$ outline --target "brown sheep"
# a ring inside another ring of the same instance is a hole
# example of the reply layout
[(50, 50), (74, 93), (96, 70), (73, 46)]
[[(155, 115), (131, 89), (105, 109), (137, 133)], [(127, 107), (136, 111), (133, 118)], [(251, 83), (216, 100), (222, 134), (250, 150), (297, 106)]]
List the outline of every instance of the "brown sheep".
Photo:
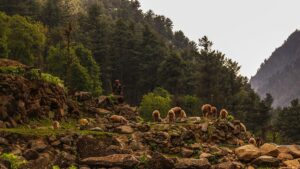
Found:
[(182, 109), (181, 107), (173, 107), (171, 110), (175, 113), (175, 118), (177, 118), (175, 119), (180, 118), (180, 114)]
[(175, 114), (173, 110), (170, 110), (168, 113), (165, 121), (168, 123), (174, 123), (176, 119)]
[(217, 108), (213, 106), (211, 108), (211, 112), (210, 113), (211, 117), (217, 118), (218, 116)]
[(53, 121), (52, 126), (54, 130), (60, 129), (60, 123), (57, 121)]
[(129, 123), (127, 119), (126, 120), (123, 116), (113, 115), (110, 117), (110, 120), (114, 123), (118, 123), (125, 124), (125, 125)]
[(154, 110), (152, 114), (154, 122), (162, 122), (162, 117), (161, 119), (160, 112), (158, 110)]
[(257, 146), (255, 138), (251, 137), (248, 142), (248, 143), (253, 145), (256, 146)]
[(211, 111), (211, 105), (209, 104), (204, 104), (201, 108), (202, 112), (204, 117), (207, 117)]
[(180, 114), (180, 118), (183, 119), (187, 118), (187, 116), (184, 110), (181, 110)]
[(227, 119), (228, 113), (226, 109), (222, 109), (220, 112), (220, 118), (223, 119)]
[(79, 120), (78, 122), (81, 127), (86, 126), (90, 123), (89, 122), (87, 119), (82, 119), (84, 118), (80, 119)]

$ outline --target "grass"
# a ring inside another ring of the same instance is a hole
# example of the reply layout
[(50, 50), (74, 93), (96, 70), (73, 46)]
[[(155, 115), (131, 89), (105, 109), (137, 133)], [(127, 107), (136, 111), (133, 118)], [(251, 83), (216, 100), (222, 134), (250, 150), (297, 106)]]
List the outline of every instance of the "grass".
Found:
[(10, 164), (10, 168), (13, 169), (18, 169), (23, 165), (27, 163), (27, 161), (25, 160), (20, 159), (19, 157), (13, 154), (9, 153), (5, 153), (0, 155), (0, 159), (8, 161)]
[(31, 120), (29, 123), (30, 126), (41, 126), (43, 127), (32, 128), (28, 128), (28, 126), (20, 126), (16, 128), (4, 128), (0, 129), (0, 132), (12, 133), (17, 134), (28, 136), (44, 136), (61, 135), (66, 134), (73, 133), (81, 135), (86, 135), (105, 136), (110, 136), (114, 134), (109, 132), (104, 132), (85, 130), (81, 130), (77, 128), (76, 123), (77, 125), (77, 120), (73, 119), (68, 119), (68, 121), (62, 122), (60, 123), (61, 127), (60, 129), (54, 130), (52, 127), (52, 121), (48, 119), (43, 119), (45, 120)]

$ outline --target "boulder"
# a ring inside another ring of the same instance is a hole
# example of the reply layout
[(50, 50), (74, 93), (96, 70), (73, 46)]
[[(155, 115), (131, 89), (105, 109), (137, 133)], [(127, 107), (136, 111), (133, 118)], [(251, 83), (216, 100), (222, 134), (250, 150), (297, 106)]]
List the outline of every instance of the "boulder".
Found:
[(185, 148), (182, 148), (181, 151), (182, 156), (186, 158), (188, 158), (192, 156), (194, 152), (193, 151), (193, 150)]
[(233, 162), (227, 161), (229, 162), (224, 162), (219, 164), (214, 168), (216, 169), (236, 169), (237, 167)]
[(124, 125), (120, 126), (116, 128), (116, 132), (123, 134), (131, 134), (135, 131), (134, 130), (131, 126), (127, 125)]
[(296, 160), (288, 160), (283, 162), (283, 164), (289, 168), (294, 169), (299, 169), (300, 167), (300, 163), (298, 159), (294, 159)]
[(253, 163), (254, 165), (262, 167), (278, 167), (280, 162), (280, 160), (271, 156), (261, 156), (257, 158), (253, 161)]
[(235, 154), (237, 155), (238, 159), (242, 160), (243, 161), (250, 161), (260, 156), (260, 154), (261, 154), (259, 149), (253, 145), (251, 144), (243, 146), (242, 146), (235, 149)]
[(175, 164), (175, 168), (178, 169), (209, 169), (211, 166), (209, 162), (206, 158), (197, 159), (187, 158), (181, 158), (183, 159), (178, 159), (177, 163)]
[(38, 152), (32, 149), (28, 149), (24, 151), (26, 152), (23, 153), (23, 157), (27, 160), (29, 161), (30, 160), (34, 160), (38, 158), (39, 156)]
[(173, 169), (174, 167), (174, 161), (170, 160), (172, 159), (167, 158), (161, 154), (157, 152), (153, 152), (151, 155), (151, 159), (147, 162), (147, 168), (160, 169)]
[(286, 146), (280, 146), (276, 149), (278, 149), (280, 153), (290, 153), (290, 149)]
[(275, 157), (277, 157), (280, 152), (277, 148), (277, 145), (268, 143), (263, 144), (260, 148), (261, 154), (264, 155)]
[(6, 138), (0, 137), (0, 145), (9, 145), (9, 142)]
[(300, 156), (300, 147), (297, 145), (293, 145), (289, 146), (290, 153), (296, 158), (299, 158)]
[(31, 143), (31, 149), (35, 150), (36, 151), (41, 152), (47, 148), (47, 144), (42, 140), (33, 140)]
[(210, 161), (214, 159), (215, 157), (215, 156), (209, 153), (201, 153), (199, 157), (201, 160), (201, 158), (205, 158), (209, 160)]
[(293, 160), (293, 156), (291, 154), (287, 153), (280, 153), (277, 157), (278, 159), (284, 161), (289, 160)]
[(82, 160), (81, 161), (82, 164), (85, 164), (91, 166), (109, 167), (113, 167), (130, 168), (134, 168), (139, 162), (135, 157), (129, 154), (115, 154), (111, 155), (102, 157), (89, 157)]

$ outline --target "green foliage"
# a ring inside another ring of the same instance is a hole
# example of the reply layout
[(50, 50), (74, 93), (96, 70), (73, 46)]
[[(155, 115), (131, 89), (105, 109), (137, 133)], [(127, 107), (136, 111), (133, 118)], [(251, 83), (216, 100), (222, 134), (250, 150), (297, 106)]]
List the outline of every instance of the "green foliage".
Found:
[[(171, 107), (171, 103), (172, 101), (168, 92), (166, 95), (165, 90), (159, 89), (155, 91), (164, 91), (161, 93), (149, 93), (145, 95), (144, 95), (139, 108), (141, 113), (140, 113), (143, 118), (147, 120), (153, 119), (152, 118), (152, 112), (155, 110), (159, 110), (161, 114), (162, 117), (165, 117), (168, 111)], [(164, 97), (159, 94), (165, 95)]]
[(61, 87), (64, 87), (64, 82), (58, 77), (56, 77), (50, 74), (46, 73), (42, 73), (41, 76), (41, 80), (43, 80), (43, 81), (57, 85)]
[(53, 169), (60, 169), (60, 167), (56, 165), (51, 168)]
[(280, 134), (282, 138), (285, 143), (294, 143), (300, 140), (300, 124), (298, 120), (299, 118), (300, 120), (300, 106), (298, 103), (298, 99), (292, 101), (290, 106), (288, 107), (286, 107), (281, 110), (279, 110), (279, 114), (276, 121), (276, 127)]
[(20, 67), (8, 66), (6, 67), (0, 67), (0, 73), (6, 74), (19, 75), (23, 75), (24, 73), (24, 69)]
[(73, 165), (68, 168), (69, 169), (77, 169), (77, 167)]
[(8, 161), (10, 164), (10, 168), (13, 169), (19, 169), (22, 165), (26, 164), (26, 160), (22, 160), (17, 156), (13, 154), (7, 153), (3, 153), (5, 154), (0, 155), (0, 159)]
[(227, 118), (227, 120), (231, 122), (235, 120), (233, 119), (235, 119), (233, 115), (228, 115)]
[(51, 83), (59, 86), (63, 88), (64, 88), (64, 82), (59, 78), (47, 73), (41, 73), (41, 70), (39, 69), (31, 69), (28, 71), (26, 71), (22, 68), (20, 67), (9, 66), (5, 67), (0, 67), (0, 73), (7, 74), (15, 75), (19, 75), (26, 76), (28, 79), (33, 80), (41, 80), (45, 82)]
[[(87, 91), (91, 92), (96, 95), (100, 95), (102, 92), (101, 82), (99, 78), (100, 76), (100, 72), (99, 67), (91, 55), (90, 51), (81, 45), (76, 46), (71, 48), (69, 55), (68, 50), (59, 46), (55, 47), (52, 46), (50, 49), (47, 60), (48, 64), (48, 71), (60, 77), (60, 78), (64, 78), (66, 83), (71, 90), (80, 91)], [(67, 64), (67, 57), (70, 57), (71, 61), (70, 65)], [(69, 67), (70, 73), (67, 79), (67, 67)], [(58, 59), (61, 62), (57, 62)]]
[(199, 116), (200, 108), (200, 107), (203, 103), (198, 97), (189, 95), (184, 95), (186, 96), (182, 96), (177, 99), (177, 104), (181, 106), (184, 109), (188, 116)]

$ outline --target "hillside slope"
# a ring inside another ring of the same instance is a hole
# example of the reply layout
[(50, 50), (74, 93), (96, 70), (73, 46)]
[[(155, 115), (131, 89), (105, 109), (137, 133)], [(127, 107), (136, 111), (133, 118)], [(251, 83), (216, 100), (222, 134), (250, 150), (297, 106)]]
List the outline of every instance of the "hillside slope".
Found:
[(254, 90), (262, 97), (264, 97), (266, 93), (270, 93), (274, 98), (274, 102), (273, 106), (284, 106), (289, 105), (290, 101), (300, 96), (300, 88), (299, 86), (300, 78), (299, 74), (300, 70), (298, 66), (300, 62), (300, 31), (297, 30), (293, 33), (290, 36), (284, 43), (283, 45), (275, 50), (270, 57), (270, 58), (263, 63), (255, 76), (251, 78), (251, 85)]

